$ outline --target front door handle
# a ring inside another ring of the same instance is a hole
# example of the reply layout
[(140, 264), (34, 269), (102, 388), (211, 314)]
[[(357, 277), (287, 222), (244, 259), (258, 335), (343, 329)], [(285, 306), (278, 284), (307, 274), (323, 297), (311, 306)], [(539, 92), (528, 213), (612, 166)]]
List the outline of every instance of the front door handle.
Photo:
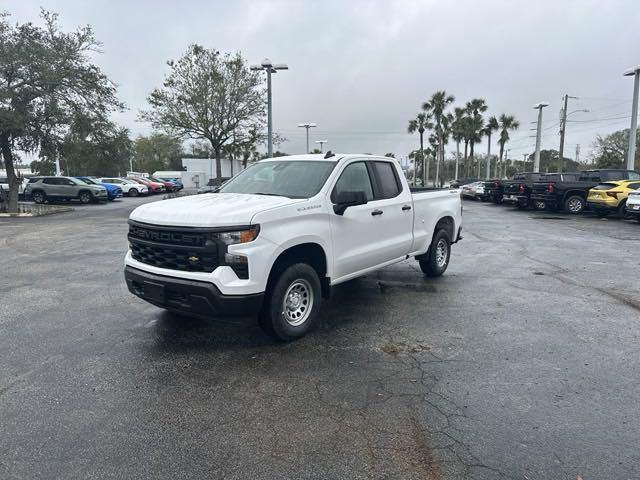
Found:
[(404, 205), (402, 208), (403, 211), (411, 210), (412, 207), (409, 205)]
[(383, 211), (378, 209), (379, 210), (375, 210), (371, 212), (372, 217), (373, 216), (382, 215), (383, 213)]

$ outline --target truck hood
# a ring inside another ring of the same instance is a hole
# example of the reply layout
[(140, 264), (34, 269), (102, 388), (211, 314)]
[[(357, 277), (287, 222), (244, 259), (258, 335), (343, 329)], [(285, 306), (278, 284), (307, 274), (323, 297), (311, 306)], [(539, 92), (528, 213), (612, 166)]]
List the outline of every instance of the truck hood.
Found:
[(292, 199), (285, 197), (248, 194), (224, 193), (211, 193), (183, 197), (150, 203), (138, 207), (130, 214), (130, 219), (139, 222), (158, 225), (181, 226), (216, 227), (243, 225), (249, 225), (254, 215), (263, 211), (273, 208), (307, 201), (307, 199)]

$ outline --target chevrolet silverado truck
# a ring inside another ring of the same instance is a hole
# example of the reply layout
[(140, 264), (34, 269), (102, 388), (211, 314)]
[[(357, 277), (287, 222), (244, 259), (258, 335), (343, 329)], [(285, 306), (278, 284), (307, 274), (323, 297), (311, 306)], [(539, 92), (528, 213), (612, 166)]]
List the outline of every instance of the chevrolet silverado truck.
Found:
[(545, 202), (547, 208), (551, 210), (563, 210), (572, 214), (579, 214), (586, 208), (588, 191), (603, 182), (619, 180), (640, 180), (640, 173), (632, 170), (616, 169), (583, 170), (579, 175), (572, 173), (563, 173), (541, 178), (539, 182), (534, 182), (530, 198), (534, 201), (540, 201)]
[(289, 341), (303, 336), (316, 323), (322, 300), (329, 298), (333, 286), (412, 257), (416, 259), (425, 275), (438, 276), (444, 273), (450, 261), (451, 245), (461, 239), (462, 209), (459, 190), (453, 189), (410, 189), (396, 159), (365, 155), (337, 155), (329, 153), (325, 155), (303, 155), (266, 159), (251, 166), (227, 182), (216, 192), (150, 203), (138, 207), (130, 214), (128, 238), (130, 247), (125, 258), (125, 280), (131, 293), (159, 307), (194, 316), (257, 315), (263, 328), (280, 340)]
[(509, 180), (503, 180), (504, 190), (503, 200), (514, 204), (520, 209), (533, 208), (537, 210), (545, 210), (546, 206), (545, 202), (540, 200), (534, 201), (530, 198), (534, 183), (544, 180), (548, 182), (560, 178), (559, 175), (563, 175), (564, 180), (569, 180), (570, 178), (577, 179), (581, 175), (580, 173), (560, 174), (550, 174), (531, 172), (522, 172), (514, 174), (513, 178)]

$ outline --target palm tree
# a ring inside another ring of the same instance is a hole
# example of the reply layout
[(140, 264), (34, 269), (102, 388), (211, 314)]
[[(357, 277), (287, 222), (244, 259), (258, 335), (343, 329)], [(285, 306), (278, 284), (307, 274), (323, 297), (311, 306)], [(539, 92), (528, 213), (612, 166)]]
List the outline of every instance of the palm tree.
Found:
[[(420, 143), (420, 159), (423, 164), (423, 174), (424, 172), (424, 144), (423, 139), (425, 130), (433, 128), (433, 125), (429, 122), (430, 116), (426, 113), (421, 112), (417, 115), (415, 119), (409, 121), (408, 129), (408, 133), (415, 133), (416, 131), (419, 133)], [(416, 161), (414, 159), (414, 185), (415, 183), (415, 173), (417, 169), (416, 165)], [(423, 186), (425, 185), (426, 179), (423, 182)]]
[(488, 108), (484, 99), (476, 98), (466, 103), (465, 109), (471, 120), (470, 121), (468, 127), (468, 133), (467, 140), (469, 141), (471, 166), (473, 166), (474, 160), (474, 147), (476, 143), (480, 142), (483, 134), (484, 125), (484, 121), (481, 113), (485, 112)]
[(509, 141), (509, 130), (515, 130), (519, 128), (519, 122), (511, 115), (501, 114), (498, 120), (500, 132), (498, 142), (500, 146), (499, 157), (499, 161), (501, 165), (503, 161), (503, 156), (505, 144)]
[[(486, 171), (486, 178), (488, 179), (490, 178), (491, 166), (491, 137), (493, 132), (498, 130), (499, 126), (498, 121), (495, 116), (491, 116), (487, 121), (484, 129), (484, 133), (488, 138), (487, 160)], [(496, 172), (497, 170), (497, 161), (496, 163)], [(498, 176), (496, 173), (496, 179)]]
[(456, 141), (456, 154), (455, 171), (454, 173), (455, 179), (458, 179), (458, 172), (460, 156), (460, 142), (464, 140), (465, 137), (464, 132), (465, 112), (464, 108), (456, 107), (454, 110), (454, 114), (453, 119), (451, 123), (451, 134), (454, 141)]
[(437, 177), (439, 170), (439, 165), (441, 160), (444, 161), (445, 126), (445, 122), (447, 122), (446, 111), (447, 107), (455, 101), (455, 97), (452, 95), (448, 95), (445, 90), (435, 92), (427, 102), (423, 103), (422, 108), (431, 115), (434, 120), (435, 133), (438, 140), (438, 151), (436, 157), (436, 182), (438, 181)]

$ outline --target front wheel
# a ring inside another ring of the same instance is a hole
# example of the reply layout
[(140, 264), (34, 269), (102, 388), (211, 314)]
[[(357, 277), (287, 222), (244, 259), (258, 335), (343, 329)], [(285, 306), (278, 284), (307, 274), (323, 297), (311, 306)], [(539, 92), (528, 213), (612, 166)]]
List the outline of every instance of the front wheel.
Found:
[(128, 191), (128, 195), (132, 197), (134, 197), (138, 196), (138, 190), (134, 188), (132, 188)]
[(260, 316), (260, 323), (263, 329), (268, 333), (283, 341), (291, 341), (303, 336), (314, 326), (321, 303), (321, 285), (317, 272), (310, 265), (303, 263), (296, 263), (286, 268), (269, 291)]
[(79, 199), (82, 204), (87, 204), (91, 202), (92, 198), (91, 194), (89, 192), (85, 191), (84, 191), (79, 194)]
[(40, 191), (34, 191), (31, 196), (35, 204), (41, 204), (45, 203), (46, 199), (46, 196), (44, 192)]
[(426, 276), (433, 277), (441, 276), (446, 270), (450, 259), (451, 247), (450, 239), (448, 233), (444, 230), (439, 230), (434, 236), (434, 237), (427, 253), (419, 258), (419, 264), (422, 271)]

